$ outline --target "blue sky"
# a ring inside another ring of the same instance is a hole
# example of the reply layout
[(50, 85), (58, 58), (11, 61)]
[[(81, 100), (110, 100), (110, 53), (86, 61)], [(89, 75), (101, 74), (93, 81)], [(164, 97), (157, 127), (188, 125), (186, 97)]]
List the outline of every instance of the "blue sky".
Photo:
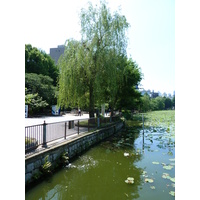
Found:
[[(129, 42), (127, 52), (139, 66), (145, 78), (141, 81), (141, 87), (148, 89), (172, 94), (175, 89), (175, 0), (108, 0), (108, 5), (112, 11), (117, 10), (120, 5), (121, 12), (127, 19), (131, 26), (128, 32)], [(41, 49), (48, 53), (50, 48), (57, 47), (57, 45), (64, 44), (67, 39), (71, 38), (80, 39), (80, 26), (78, 13), (82, 7), (87, 7), (88, 0), (75, 0), (71, 1), (67, 0), (63, 1), (60, 0), (56, 1), (36, 1), (32, 2), (28, 1), (26, 7), (31, 9), (26, 9), (25, 14), (27, 16), (24, 42)], [(94, 5), (100, 2), (97, 0), (91, 1)]]

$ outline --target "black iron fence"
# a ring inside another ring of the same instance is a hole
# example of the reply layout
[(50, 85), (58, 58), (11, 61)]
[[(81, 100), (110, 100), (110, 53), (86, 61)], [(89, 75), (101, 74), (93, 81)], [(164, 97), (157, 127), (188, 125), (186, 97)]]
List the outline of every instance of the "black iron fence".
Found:
[(28, 152), (36, 148), (41, 145), (43, 147), (47, 147), (47, 144), (50, 142), (56, 141), (60, 139), (67, 139), (67, 137), (77, 134), (79, 135), (81, 133), (92, 131), (92, 130), (108, 126), (120, 120), (120, 116), (116, 116), (114, 117), (96, 118), (78, 119), (74, 120), (66, 121), (51, 123), (46, 123), (44, 120), (44, 123), (39, 125), (29, 126), (25, 127), (25, 152)]

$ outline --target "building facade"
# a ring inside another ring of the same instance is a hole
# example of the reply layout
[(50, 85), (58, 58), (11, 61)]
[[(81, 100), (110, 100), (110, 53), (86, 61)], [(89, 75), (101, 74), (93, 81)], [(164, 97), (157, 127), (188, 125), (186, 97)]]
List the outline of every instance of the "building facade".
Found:
[(58, 60), (63, 53), (64, 55), (65, 46), (63, 45), (58, 45), (58, 47), (56, 48), (50, 48), (50, 55), (53, 60), (54, 60), (56, 65), (57, 65)]

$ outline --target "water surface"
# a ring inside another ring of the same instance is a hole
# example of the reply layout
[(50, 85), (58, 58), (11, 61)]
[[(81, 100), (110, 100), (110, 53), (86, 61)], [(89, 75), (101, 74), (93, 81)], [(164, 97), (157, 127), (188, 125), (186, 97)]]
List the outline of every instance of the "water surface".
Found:
[[(169, 127), (149, 126), (145, 126), (144, 134), (142, 128), (130, 127), (96, 146), (92, 148), (72, 162), (70, 167), (66, 167), (61, 170), (48, 179), (26, 192), (25, 199), (81, 199), (85, 200), (104, 199), (143, 199), (158, 199), (167, 200), (174, 199), (173, 193), (175, 190), (175, 151), (174, 130), (174, 123), (170, 123)], [(134, 184), (128, 184), (124, 181), (129, 177), (134, 177)], [(147, 182), (148, 179), (153, 180), (153, 183)]]

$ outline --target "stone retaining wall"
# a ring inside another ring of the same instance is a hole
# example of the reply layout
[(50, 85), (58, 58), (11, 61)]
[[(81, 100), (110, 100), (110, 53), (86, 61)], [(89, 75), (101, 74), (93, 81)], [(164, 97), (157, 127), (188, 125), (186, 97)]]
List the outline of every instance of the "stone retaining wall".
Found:
[(50, 161), (52, 165), (51, 169), (56, 169), (54, 168), (58, 167), (59, 162), (58, 162), (60, 158), (63, 153), (68, 152), (68, 155), (69, 159), (74, 157), (78, 155), (82, 152), (86, 150), (93, 145), (107, 138), (112, 135), (123, 127), (123, 122), (121, 122), (106, 128), (105, 128), (89, 133), (85, 135), (79, 136), (77, 138), (67, 141), (63, 143), (49, 148), (47, 147), (44, 151), (36, 153), (33, 155), (28, 156), (30, 157), (25, 158), (25, 186), (26, 186), (38, 179), (41, 174), (40, 168), (45, 162), (45, 157), (48, 156), (48, 161)]

